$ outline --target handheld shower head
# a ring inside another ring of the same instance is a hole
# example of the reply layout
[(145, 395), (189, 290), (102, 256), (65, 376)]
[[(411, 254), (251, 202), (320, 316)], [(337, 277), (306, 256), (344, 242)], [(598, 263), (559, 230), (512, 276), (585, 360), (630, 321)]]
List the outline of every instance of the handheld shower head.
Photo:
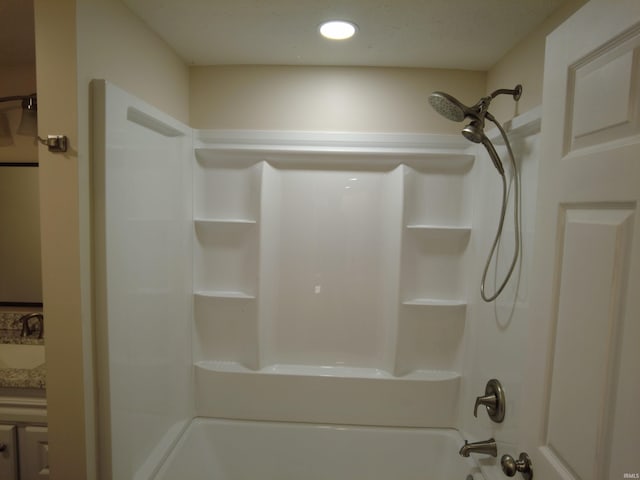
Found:
[(469, 112), (470, 109), (457, 100), (455, 97), (443, 92), (435, 91), (429, 97), (429, 102), (434, 109), (441, 115), (450, 120), (457, 122), (462, 122)]
[(465, 138), (474, 143), (483, 144), (488, 151), (492, 161), (500, 174), (504, 175), (504, 169), (497, 153), (484, 132), (485, 117), (496, 124), (498, 123), (488, 110), (490, 103), (496, 96), (505, 94), (513, 96), (514, 100), (518, 101), (522, 93), (522, 86), (518, 85), (513, 89), (502, 89), (496, 90), (489, 95), (480, 99), (476, 104), (470, 107), (466, 106), (454, 97), (446, 93), (438, 91), (433, 92), (429, 97), (429, 102), (436, 111), (447, 119), (457, 122), (462, 122), (466, 117), (471, 119), (470, 123), (464, 127), (461, 133)]
[[(489, 95), (480, 99), (476, 104), (470, 107), (466, 106), (454, 97), (444, 92), (436, 91), (431, 94), (428, 99), (432, 107), (441, 115), (450, 120), (457, 122), (462, 122), (467, 116), (479, 121), (474, 127), (467, 127), (463, 130), (463, 134), (472, 141), (476, 143), (480, 143), (480, 137), (476, 136), (477, 130), (484, 128), (484, 118), (488, 113), (488, 109), (491, 102), (496, 96), (504, 94), (512, 95), (515, 101), (519, 100), (522, 93), (522, 86), (518, 85), (513, 89), (502, 89), (496, 90)], [(467, 132), (471, 137), (467, 137)]]
[(470, 141), (474, 143), (482, 143), (484, 138), (486, 138), (484, 133), (483, 126), (479, 120), (473, 120), (461, 131), (462, 135)]
[(474, 143), (483, 144), (485, 147), (495, 167), (500, 175), (504, 175), (504, 168), (500, 159), (493, 145), (484, 132), (484, 122), (474, 119), (461, 131), (462, 135), (470, 141)]

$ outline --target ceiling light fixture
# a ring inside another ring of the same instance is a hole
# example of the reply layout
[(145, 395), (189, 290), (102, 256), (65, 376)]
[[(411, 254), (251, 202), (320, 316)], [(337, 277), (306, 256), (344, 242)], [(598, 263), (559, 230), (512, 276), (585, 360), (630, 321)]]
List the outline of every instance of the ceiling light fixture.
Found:
[(319, 29), (322, 36), (329, 39), (336, 40), (344, 40), (352, 37), (356, 32), (357, 28), (355, 24), (345, 21), (329, 21), (322, 24)]

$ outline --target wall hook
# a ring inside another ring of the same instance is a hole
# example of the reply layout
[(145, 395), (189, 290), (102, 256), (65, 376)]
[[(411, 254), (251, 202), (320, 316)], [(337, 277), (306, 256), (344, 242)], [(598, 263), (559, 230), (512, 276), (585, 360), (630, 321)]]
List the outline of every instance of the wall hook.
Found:
[(66, 135), (48, 135), (46, 139), (38, 136), (36, 137), (39, 142), (44, 145), (48, 147), (49, 152), (59, 153), (67, 151), (68, 145), (68, 140)]

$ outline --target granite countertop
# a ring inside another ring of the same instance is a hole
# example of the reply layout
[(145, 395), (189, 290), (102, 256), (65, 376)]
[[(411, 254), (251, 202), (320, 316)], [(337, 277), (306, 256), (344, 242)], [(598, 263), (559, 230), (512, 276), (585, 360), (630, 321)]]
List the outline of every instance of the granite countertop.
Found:
[(44, 339), (37, 338), (37, 334), (27, 337), (21, 337), (21, 330), (15, 329), (4, 329), (0, 328), (0, 344), (12, 344), (35, 345), (44, 345)]
[[(0, 388), (11, 388), (42, 389), (46, 389), (46, 364), (43, 364), (31, 369), (0, 368)], [(44, 339), (37, 338), (37, 334), (27, 337), (20, 337), (21, 329), (18, 320), (24, 313), (13, 313), (2, 312), (0, 315), (0, 344), (44, 345)]]

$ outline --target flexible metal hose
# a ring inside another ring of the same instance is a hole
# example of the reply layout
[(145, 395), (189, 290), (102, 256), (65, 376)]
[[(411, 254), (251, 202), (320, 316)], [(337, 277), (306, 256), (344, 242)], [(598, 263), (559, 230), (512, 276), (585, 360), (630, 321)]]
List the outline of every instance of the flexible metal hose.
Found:
[[(486, 279), (491, 262), (494, 256), (502, 235), (508, 200), (507, 185), (505, 175), (503, 171), (499, 171), (502, 182), (502, 204), (498, 228), (488, 257), (483, 272), (480, 291), (482, 299), (486, 302), (490, 302), (494, 300), (501, 294), (509, 280), (514, 270), (520, 253), (521, 235), (520, 200), (520, 179), (518, 170), (510, 143), (502, 126), (495, 119), (492, 115), (487, 112), (487, 118), (495, 124), (499, 130), (504, 140), (513, 170), (513, 175), (515, 188), (514, 213), (515, 248), (510, 267), (503, 281), (492, 296), (485, 293), (485, 287)], [(494, 163), (500, 162), (499, 156), (491, 142), (487, 140), (483, 143)]]

